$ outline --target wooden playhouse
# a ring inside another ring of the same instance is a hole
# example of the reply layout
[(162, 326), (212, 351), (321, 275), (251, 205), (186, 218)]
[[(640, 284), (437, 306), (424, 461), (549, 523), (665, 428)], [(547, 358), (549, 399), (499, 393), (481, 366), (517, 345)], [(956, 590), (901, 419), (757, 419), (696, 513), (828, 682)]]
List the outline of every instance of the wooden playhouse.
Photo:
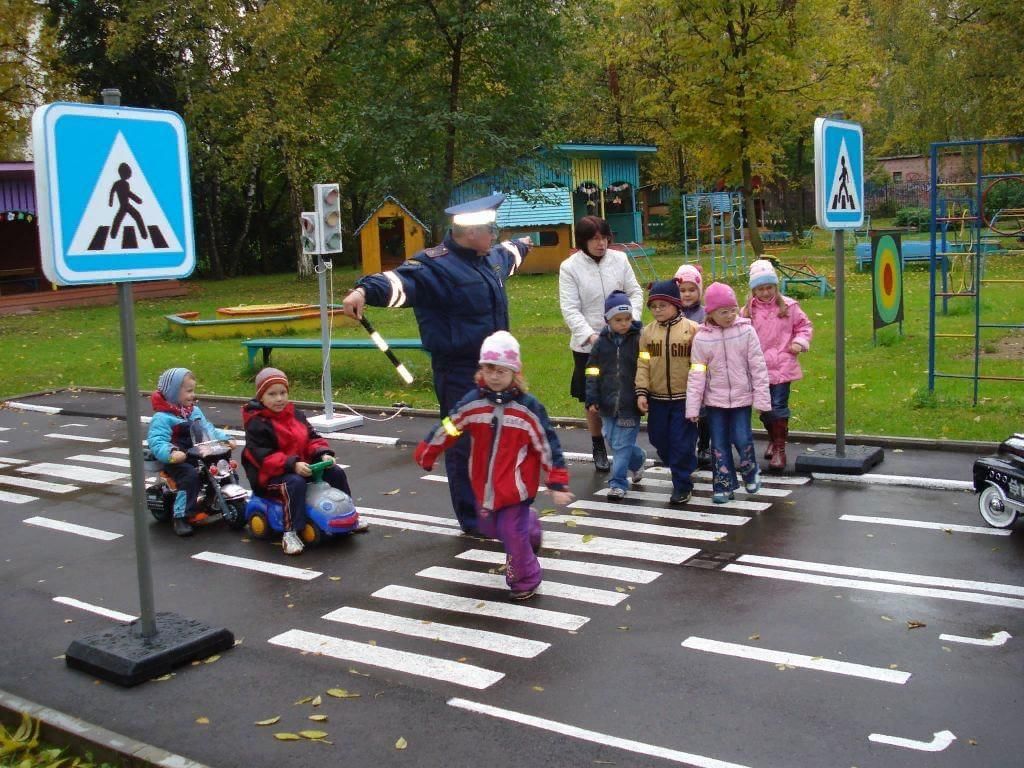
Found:
[(425, 248), (429, 228), (406, 208), (402, 203), (389, 194), (356, 230), (355, 234), (360, 238), (361, 258), (361, 268), (364, 275), (392, 269)]

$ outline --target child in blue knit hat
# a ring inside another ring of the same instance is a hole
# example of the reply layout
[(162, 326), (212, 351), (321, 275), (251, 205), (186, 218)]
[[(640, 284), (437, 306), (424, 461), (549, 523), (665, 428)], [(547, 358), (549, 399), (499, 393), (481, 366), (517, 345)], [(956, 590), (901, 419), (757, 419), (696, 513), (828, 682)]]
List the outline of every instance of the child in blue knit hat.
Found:
[(189, 536), (194, 532), (189, 520), (194, 516), (199, 489), (199, 478), (197, 468), (187, 461), (187, 452), (193, 445), (193, 426), (204, 431), (210, 440), (229, 440), (228, 435), (209, 422), (196, 402), (196, 377), (189, 369), (178, 367), (165, 370), (158, 379), (157, 388), (150, 397), (154, 413), (148, 432), (148, 446), (155, 459), (164, 465), (164, 471), (178, 487), (173, 509), (173, 525), (175, 533), (180, 536)]

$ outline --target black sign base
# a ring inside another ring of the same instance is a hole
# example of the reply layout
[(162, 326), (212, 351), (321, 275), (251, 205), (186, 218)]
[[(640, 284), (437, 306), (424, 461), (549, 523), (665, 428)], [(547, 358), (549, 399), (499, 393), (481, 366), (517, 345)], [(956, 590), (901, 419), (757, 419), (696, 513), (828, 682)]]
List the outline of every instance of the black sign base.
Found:
[(819, 444), (814, 446), (814, 452), (806, 452), (799, 455), (795, 462), (795, 471), (800, 474), (810, 474), (814, 472), (855, 475), (864, 474), (883, 461), (884, 455), (882, 448), (871, 446), (845, 446), (845, 456), (838, 456), (834, 445)]
[(87, 636), (72, 642), (65, 654), (67, 667), (80, 670), (104, 680), (128, 687), (162, 675), (181, 665), (232, 648), (235, 638), (229, 630), (215, 627), (172, 613), (164, 612), (155, 615), (156, 633), (152, 638), (143, 638), (140, 620)]

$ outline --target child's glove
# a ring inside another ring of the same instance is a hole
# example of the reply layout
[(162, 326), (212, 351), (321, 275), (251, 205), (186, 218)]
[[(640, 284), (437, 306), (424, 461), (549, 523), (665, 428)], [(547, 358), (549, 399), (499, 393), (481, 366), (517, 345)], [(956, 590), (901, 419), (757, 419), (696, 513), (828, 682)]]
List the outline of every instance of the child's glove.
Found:
[(176, 464), (184, 462), (186, 460), (187, 456), (185, 452), (178, 450), (173, 450), (170, 455), (169, 459), (171, 464)]
[(421, 442), (414, 451), (414, 461), (426, 471), (431, 471), (434, 465), (432, 460), (428, 454), (428, 446), (425, 442)]

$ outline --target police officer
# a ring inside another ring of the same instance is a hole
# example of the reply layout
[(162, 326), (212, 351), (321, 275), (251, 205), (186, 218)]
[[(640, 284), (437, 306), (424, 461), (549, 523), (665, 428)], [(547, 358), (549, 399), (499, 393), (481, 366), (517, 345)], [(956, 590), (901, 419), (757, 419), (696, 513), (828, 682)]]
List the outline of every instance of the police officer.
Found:
[[(496, 213), (506, 196), (496, 194), (445, 209), (453, 224), (441, 245), (424, 250), (393, 270), (362, 277), (343, 301), (343, 313), (360, 319), (364, 306), (413, 307), (423, 344), (431, 356), (434, 386), (442, 419), (473, 386), (482, 341), (495, 331), (509, 329), (508, 299), (504, 287), (505, 281), (518, 270), (530, 246), (527, 240), (496, 243)], [(444, 454), (453, 508), (463, 532), (476, 533), (476, 509), (468, 472), (470, 442), (465, 436)]]

